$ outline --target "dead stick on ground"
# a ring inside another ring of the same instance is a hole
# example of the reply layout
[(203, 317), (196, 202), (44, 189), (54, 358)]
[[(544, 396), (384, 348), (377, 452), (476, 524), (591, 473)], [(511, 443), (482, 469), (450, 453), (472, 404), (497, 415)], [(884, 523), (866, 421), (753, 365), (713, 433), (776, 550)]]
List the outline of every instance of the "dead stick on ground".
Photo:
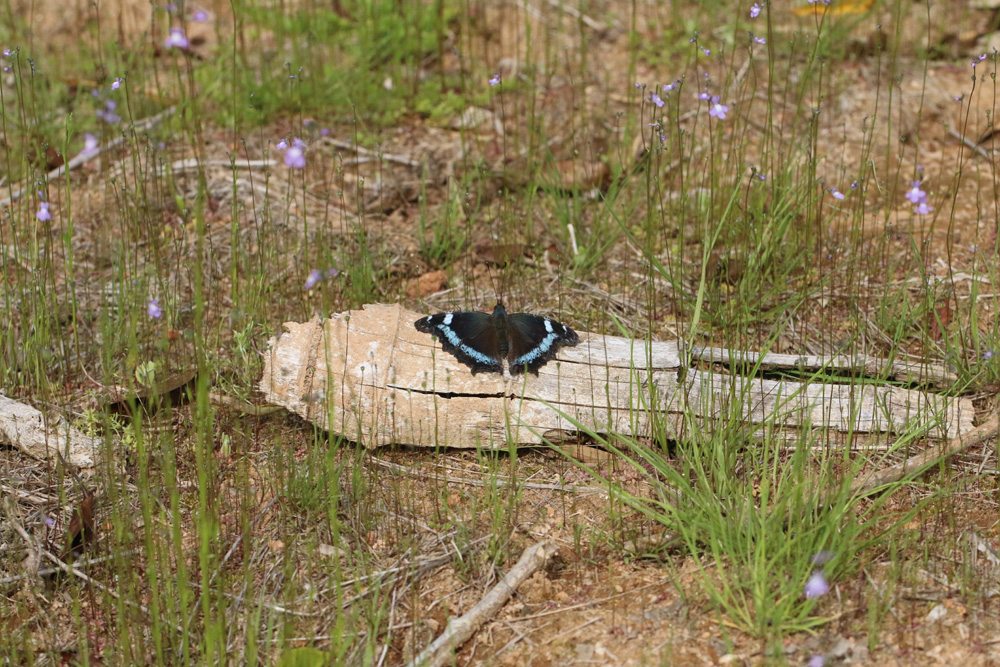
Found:
[[(97, 157), (103, 152), (110, 150), (127, 141), (129, 137), (129, 132), (133, 133), (147, 130), (163, 119), (171, 115), (176, 111), (177, 107), (173, 106), (153, 116), (135, 123), (118, 137), (105, 145), (88, 152), (78, 154), (67, 162), (48, 173), (45, 180), (51, 182), (88, 161)], [(13, 192), (11, 197), (0, 201), (0, 207), (9, 206), (16, 202), (27, 192), (31, 190), (33, 186), (24, 186)]]
[(959, 453), (996, 435), (1000, 430), (1000, 415), (994, 414), (991, 418), (971, 431), (934, 446), (917, 455), (910, 457), (903, 463), (876, 471), (866, 477), (859, 478), (851, 486), (852, 495), (863, 495), (879, 487), (899, 480), (908, 474), (916, 474), (943, 459)]
[(409, 667), (438, 667), (451, 662), (455, 651), (463, 644), (491, 617), (505, 604), (520, 585), (545, 565), (558, 549), (553, 543), (541, 542), (526, 549), (517, 563), (489, 593), (466, 614), (449, 622), (443, 634), (428, 646), (410, 663)]
[[(125, 604), (141, 610), (148, 616), (152, 617), (150, 610), (144, 605), (122, 597), (114, 590), (87, 575), (75, 567), (67, 564), (45, 549), (38, 545), (21, 525), (8, 513), (10, 523), (30, 548), (38, 549), (41, 554), (58, 568), (66, 573), (71, 574), (100, 589)], [(183, 633), (184, 629), (180, 626), (171, 624), (179, 632)]]

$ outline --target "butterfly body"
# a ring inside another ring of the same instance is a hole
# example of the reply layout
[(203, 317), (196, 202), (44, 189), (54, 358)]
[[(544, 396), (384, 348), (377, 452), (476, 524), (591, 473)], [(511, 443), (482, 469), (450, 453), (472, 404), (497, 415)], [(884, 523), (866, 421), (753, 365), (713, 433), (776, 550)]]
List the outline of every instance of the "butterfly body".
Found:
[(438, 338), (444, 350), (452, 354), (462, 363), (470, 367), (472, 373), (489, 372), (517, 375), (527, 370), (537, 375), (538, 369), (555, 356), (560, 346), (577, 344), (580, 340), (574, 330), (546, 317), (523, 313), (508, 314), (501, 304), (497, 304), (492, 314), (464, 311), (441, 313), (418, 319), (414, 325), (417, 330), (431, 334)]

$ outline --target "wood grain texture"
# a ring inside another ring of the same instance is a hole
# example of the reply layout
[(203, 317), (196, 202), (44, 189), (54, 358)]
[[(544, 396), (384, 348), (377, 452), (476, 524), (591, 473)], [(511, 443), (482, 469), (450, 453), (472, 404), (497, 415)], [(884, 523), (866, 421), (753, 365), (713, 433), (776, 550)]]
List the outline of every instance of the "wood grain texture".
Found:
[(677, 342), (647, 342), (581, 332), (579, 346), (563, 349), (535, 375), (525, 374), (506, 382), (500, 374), (472, 374), (431, 337), (412, 328), (419, 314), (395, 305), (367, 305), (363, 309), (305, 323), (285, 323), (285, 333), (272, 339), (260, 387), (269, 401), (281, 405), (324, 428), (371, 447), (393, 443), (426, 446), (505, 448), (508, 441), (539, 445), (549, 436), (580, 429), (642, 437), (651, 434), (650, 417), (654, 415), (672, 436), (682, 432), (685, 411), (710, 429), (719, 415), (738, 414), (759, 432), (769, 428), (825, 428), (843, 432), (899, 434), (915, 426), (927, 429), (930, 437), (951, 437), (973, 427), (972, 401), (874, 384), (827, 384), (769, 380), (687, 369), (683, 374)]

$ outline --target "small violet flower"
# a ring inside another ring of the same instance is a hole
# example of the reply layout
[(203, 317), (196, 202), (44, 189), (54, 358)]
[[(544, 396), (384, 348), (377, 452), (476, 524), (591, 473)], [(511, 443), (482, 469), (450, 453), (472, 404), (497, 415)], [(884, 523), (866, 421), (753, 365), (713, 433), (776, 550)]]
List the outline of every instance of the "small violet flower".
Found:
[(680, 79), (675, 79), (675, 81), (669, 84), (663, 85), (663, 92), (669, 92), (677, 88), (680, 82)]
[(165, 47), (169, 49), (174, 48), (185, 50), (189, 49), (189, 42), (182, 29), (180, 28), (171, 28), (168, 36), (164, 43)]
[(750, 18), (757, 18), (761, 12), (761, 8), (759, 4), (755, 2), (750, 9)]
[(193, 14), (192, 19), (195, 22), (204, 22), (208, 20), (208, 14), (203, 10), (198, 10)]
[(928, 205), (927, 202), (920, 202), (914, 209), (914, 213), (921, 215), (927, 215), (935, 209), (933, 207)]
[(112, 100), (107, 100), (105, 103), (105, 109), (99, 110), (96, 113), (97, 116), (109, 124), (115, 124), (121, 121), (121, 118), (115, 111), (117, 104)]
[(763, 38), (759, 37), (755, 37), (754, 36), (753, 41), (758, 44), (765, 45), (767, 41)]
[(651, 100), (657, 107), (661, 108), (664, 106), (664, 102), (656, 93), (652, 93)]
[(147, 304), (147, 314), (149, 318), (156, 319), (160, 319), (162, 316), (162, 310), (158, 303), (158, 299), (153, 298), (149, 300)]
[(288, 145), (286, 140), (282, 139), (277, 142), (276, 147), (277, 150), (283, 150), (287, 149)]
[(829, 591), (829, 585), (822, 573), (817, 570), (811, 574), (805, 585), (804, 592), (807, 599), (814, 599), (823, 595)]
[(294, 142), (293, 144), (287, 151), (285, 155), (284, 164), (288, 167), (298, 169), (304, 168), (306, 163), (303, 147), (304, 146)]
[(711, 95), (706, 91), (702, 91), (697, 95), (697, 99), (701, 100), (702, 101), (707, 101), (712, 99)]
[(489, 83), (491, 86), (495, 86), (501, 83), (501, 75), (498, 73), (492, 76), (489, 80)]
[(724, 120), (729, 109), (728, 105), (720, 104), (720, 96), (715, 96), (711, 98), (712, 105), (709, 112), (709, 115), (720, 120)]
[(111, 89), (114, 90), (118, 90), (122, 82), (122, 78), (118, 77), (116, 77), (112, 83), (111, 85)]
[(43, 222), (51, 220), (51, 215), (49, 211), (49, 203), (44, 201), (40, 203), (38, 212), (36, 213), (36, 217), (39, 221), (43, 221)]
[(830, 192), (833, 197), (838, 200), (843, 200), (845, 199), (845, 195), (837, 190), (836, 188), (831, 188)]
[(99, 143), (97, 138), (93, 134), (85, 133), (84, 147), (80, 154), (83, 155), (89, 155), (97, 151)]
[(309, 290), (313, 288), (323, 277), (321, 272), (317, 269), (312, 269), (309, 273), (307, 277), (306, 281), (304, 285), (304, 290)]
[(825, 663), (825, 660), (823, 656), (818, 654), (814, 654), (810, 659), (809, 664), (808, 662), (809, 667), (824, 667)]
[(975, 68), (978, 64), (982, 62), (987, 58), (987, 54), (983, 52), (977, 59), (973, 59), (971, 62), (971, 67)]
[(983, 360), (987, 360), (991, 359), (994, 355), (994, 351), (992, 350), (986, 350), (982, 355)]
[(920, 188), (921, 182), (919, 181), (913, 181), (911, 184), (911, 189), (907, 191), (905, 197), (914, 205), (920, 204), (927, 201), (927, 193)]
[(815, 565), (822, 565), (832, 560), (836, 554), (832, 551), (828, 550), (821, 550), (811, 558), (811, 562)]

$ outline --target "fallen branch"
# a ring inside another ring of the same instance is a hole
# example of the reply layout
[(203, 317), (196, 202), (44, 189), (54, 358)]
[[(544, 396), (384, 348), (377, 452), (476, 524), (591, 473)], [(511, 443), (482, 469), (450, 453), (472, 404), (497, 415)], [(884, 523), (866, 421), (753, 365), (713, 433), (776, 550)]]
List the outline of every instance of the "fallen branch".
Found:
[[(81, 152), (67, 162), (51, 171), (45, 177), (46, 182), (51, 182), (64, 175), (67, 171), (71, 171), (97, 157), (103, 152), (113, 149), (128, 140), (129, 136), (128, 132), (123, 132), (119, 137), (89, 152)], [(173, 106), (153, 116), (135, 123), (128, 130), (133, 134), (137, 131), (146, 131), (165, 118), (171, 115), (176, 111), (177, 107)], [(12, 193), (11, 197), (0, 200), (0, 207), (10, 206), (17, 201), (27, 192), (36, 188), (34, 184), (21, 187)]]
[(908, 458), (902, 463), (886, 468), (873, 471), (869, 476), (858, 478), (851, 486), (852, 495), (863, 495), (883, 486), (900, 480), (908, 474), (916, 474), (944, 459), (959, 453), (996, 435), (1000, 430), (1000, 416), (994, 414), (989, 420), (970, 431), (933, 446), (921, 453)]
[(463, 644), (491, 617), (505, 604), (520, 585), (546, 564), (549, 559), (556, 553), (558, 547), (548, 542), (540, 542), (526, 549), (517, 563), (489, 593), (466, 614), (449, 622), (443, 634), (428, 646), (410, 663), (409, 667), (438, 667), (451, 663), (455, 651)]
[[(883, 368), (868, 358), (852, 362), (845, 358), (765, 356), (761, 361), (789, 366), (788, 378), (774, 379), (688, 366), (675, 341), (644, 341), (580, 331), (580, 345), (563, 349), (535, 375), (529, 374), (507, 381), (500, 373), (473, 373), (430, 336), (413, 328), (419, 314), (395, 305), (368, 304), (364, 308), (305, 323), (286, 322), (284, 333), (271, 339), (260, 386), (268, 402), (279, 405), (329, 431), (372, 448), (390, 444), (468, 448), (506, 449), (511, 442), (523, 445), (546, 445), (582, 431), (628, 437), (648, 437), (652, 430), (676, 441), (686, 437), (693, 419), (707, 429), (722, 428), (736, 418), (745, 423), (756, 437), (780, 437), (797, 444), (806, 430), (823, 429), (833, 439), (867, 437), (875, 443), (921, 428), (928, 439), (945, 440), (973, 429), (974, 410), (971, 399), (896, 386), (876, 380), (829, 382), (808, 364), (822, 367)], [(726, 359), (759, 359), (759, 355), (726, 352)], [(900, 368), (909, 377), (918, 371)]]
[(16, 448), (36, 459), (47, 461), (52, 464), (56, 464), (57, 456), (61, 456), (75, 468), (85, 470), (94, 468), (97, 464), (100, 451), (104, 443), (102, 439), (89, 436), (58, 419), (47, 419), (43, 413), (31, 406), (0, 395), (0, 441), (6, 441)]

